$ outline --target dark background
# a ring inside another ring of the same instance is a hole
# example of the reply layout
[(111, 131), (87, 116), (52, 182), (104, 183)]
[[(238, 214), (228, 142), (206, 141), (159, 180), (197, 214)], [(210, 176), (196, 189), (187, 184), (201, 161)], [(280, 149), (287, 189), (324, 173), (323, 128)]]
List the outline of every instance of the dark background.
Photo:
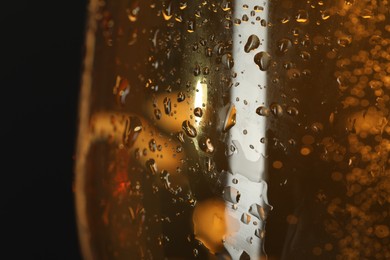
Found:
[(77, 235), (72, 186), (73, 181), (75, 141), (77, 130), (77, 120), (78, 98), (82, 67), (82, 59), (84, 52), (84, 34), (87, 4), (87, 0), (41, 1), (14, 1), (8, 0), (2, 2), (0, 9), (0, 42), (1, 46), (0, 69), (1, 104), (0, 147), (1, 151), (0, 212), (0, 259), (81, 259)]

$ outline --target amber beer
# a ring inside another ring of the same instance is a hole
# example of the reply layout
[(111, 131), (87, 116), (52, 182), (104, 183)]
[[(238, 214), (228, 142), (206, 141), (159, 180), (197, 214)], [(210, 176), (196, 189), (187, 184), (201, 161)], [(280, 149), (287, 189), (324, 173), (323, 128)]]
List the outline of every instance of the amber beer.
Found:
[(91, 0), (89, 6), (85, 47), (84, 73), (80, 95), (76, 169), (76, 206), (81, 247), (85, 259), (353, 259), (390, 259), (390, 174), (388, 169), (390, 145), (389, 107), (390, 71), (390, 23), (388, 1), (359, 1), (343, 0), (321, 1), (172, 0), (168, 1)]

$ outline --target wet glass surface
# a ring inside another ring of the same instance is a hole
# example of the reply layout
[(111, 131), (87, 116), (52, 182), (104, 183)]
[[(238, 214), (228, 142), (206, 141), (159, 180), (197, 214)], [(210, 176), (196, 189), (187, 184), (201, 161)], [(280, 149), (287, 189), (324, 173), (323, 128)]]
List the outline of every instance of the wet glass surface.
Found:
[(387, 167), (389, 146), (388, 106), (390, 83), (390, 44), (389, 7), (387, 1), (295, 1), (281, 0), (257, 2), (240, 0), (232, 1), (107, 1), (91, 1), (91, 14), (86, 41), (85, 73), (81, 95), (78, 149), (76, 168), (76, 189), (80, 236), (85, 257), (99, 259), (263, 259), (332, 259), (385, 259), (390, 257), (389, 205), (390, 179)]

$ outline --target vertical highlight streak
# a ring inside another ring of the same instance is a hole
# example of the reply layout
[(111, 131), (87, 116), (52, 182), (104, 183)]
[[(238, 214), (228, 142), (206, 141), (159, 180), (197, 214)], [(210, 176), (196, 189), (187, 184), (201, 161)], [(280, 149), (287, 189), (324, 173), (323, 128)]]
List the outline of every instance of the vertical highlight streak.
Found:
[[(256, 108), (266, 104), (267, 71), (261, 70), (254, 60), (255, 55), (262, 51), (266, 52), (268, 44), (267, 32), (268, 2), (235, 0), (233, 19), (240, 19), (241, 23), (233, 26), (233, 53), (234, 65), (233, 70), (237, 75), (233, 80), (233, 86), (230, 93), (231, 97), (231, 102), (236, 108), (236, 125), (229, 130), (228, 147), (230, 155), (228, 159), (229, 169), (224, 180), (225, 186), (224, 193), (226, 218), (228, 227), (236, 227), (226, 237), (224, 244), (232, 259), (240, 259), (242, 254), (246, 254), (252, 259), (265, 259), (266, 256), (263, 249), (265, 232), (265, 224), (267, 212), (273, 208), (268, 205), (267, 192), (267, 185), (265, 181), (266, 163), (265, 157), (266, 147), (259, 140), (265, 136), (266, 130), (266, 118), (256, 114)], [(244, 48), (249, 38), (258, 38), (259, 42), (252, 48)]]

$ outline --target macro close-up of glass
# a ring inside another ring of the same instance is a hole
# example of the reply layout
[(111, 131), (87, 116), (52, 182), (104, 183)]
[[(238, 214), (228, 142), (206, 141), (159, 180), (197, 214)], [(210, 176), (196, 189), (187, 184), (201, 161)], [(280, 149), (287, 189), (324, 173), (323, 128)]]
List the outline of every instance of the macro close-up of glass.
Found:
[(167, 0), (90, 0), (85, 38), (85, 55), (80, 96), (78, 133), (75, 169), (75, 188), (78, 231), (84, 259), (267, 259), (271, 260), (310, 259), (390, 259), (390, 126), (389, 122), (390, 80), (390, 11), (389, 0)]

